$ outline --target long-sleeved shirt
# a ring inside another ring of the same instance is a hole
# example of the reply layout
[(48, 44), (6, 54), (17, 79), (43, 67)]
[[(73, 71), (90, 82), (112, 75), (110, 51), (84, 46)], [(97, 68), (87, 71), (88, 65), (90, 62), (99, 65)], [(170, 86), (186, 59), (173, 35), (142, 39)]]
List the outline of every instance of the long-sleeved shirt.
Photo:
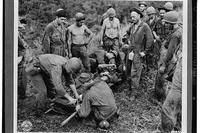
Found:
[(140, 22), (140, 24), (136, 27), (135, 25), (131, 25), (129, 29), (127, 30), (127, 34), (129, 37), (131, 49), (132, 50), (137, 53), (140, 52), (147, 52), (145, 53), (149, 52), (150, 49), (152, 45), (153, 41), (153, 35), (149, 26), (144, 22)]
[[(60, 46), (67, 47), (66, 38), (66, 29), (64, 25), (62, 24), (58, 24), (56, 19), (55, 21), (54, 19), (54, 21), (48, 24), (45, 28), (45, 32), (44, 34), (42, 43), (46, 54), (51, 53), (52, 50), (51, 47), (56, 46)], [(64, 53), (61, 53), (61, 55), (64, 55)]]
[(179, 27), (173, 31), (175, 32), (170, 36), (169, 41), (169, 47), (167, 51), (167, 53), (163, 61), (164, 65), (163, 63), (164, 66), (168, 65), (174, 55), (176, 51), (178, 46), (182, 43), (182, 29), (183, 28)]
[(162, 19), (159, 19), (156, 24), (154, 28), (154, 30), (159, 37), (160, 37), (161, 41), (167, 40), (167, 36), (172, 32), (172, 26), (170, 25), (165, 25), (162, 23)]
[[(62, 78), (63, 70), (63, 65), (65, 65), (68, 60), (65, 58), (61, 56), (52, 54), (42, 54), (44, 55), (39, 55), (38, 58), (33, 58), (32, 62), (31, 59), (26, 65), (26, 72), (34, 75), (40, 72), (39, 70), (43, 71), (51, 76), (51, 80), (56, 90), (59, 95), (63, 96), (67, 93), (66, 92), (62, 83), (61, 76)], [(66, 79), (67, 83), (72, 84), (74, 84), (74, 81), (72, 77), (72, 73), (65, 73), (65, 75), (64, 75)], [(70, 65), (69, 63), (68, 65)], [(66, 67), (65, 68), (66, 70)], [(41, 69), (38, 69), (39, 68)]]
[(87, 117), (90, 113), (92, 110), (97, 120), (104, 120), (109, 118), (116, 112), (117, 108), (114, 97), (112, 90), (109, 87), (106, 82), (102, 81), (93, 81), (96, 82), (88, 91), (84, 97), (81, 106), (80, 110), (78, 112), (79, 116), (82, 117)]

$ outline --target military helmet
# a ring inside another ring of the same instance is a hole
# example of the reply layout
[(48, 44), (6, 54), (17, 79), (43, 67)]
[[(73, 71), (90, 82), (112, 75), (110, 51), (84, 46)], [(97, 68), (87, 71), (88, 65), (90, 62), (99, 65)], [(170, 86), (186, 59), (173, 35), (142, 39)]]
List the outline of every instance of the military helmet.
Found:
[(108, 4), (107, 7), (107, 9), (112, 8), (114, 6), (112, 4)]
[(93, 74), (91, 73), (81, 73), (78, 79), (80, 82), (84, 83), (89, 81), (93, 78)]
[(109, 8), (107, 11), (108, 16), (114, 16), (112, 17), (116, 16), (116, 12), (114, 8)]
[(171, 2), (167, 2), (166, 4), (165, 2), (164, 9), (165, 9), (169, 11), (172, 11), (173, 9), (173, 4)]
[(64, 9), (60, 8), (58, 9), (57, 9), (55, 14), (56, 14), (57, 17), (66, 17), (66, 11)]
[(71, 73), (71, 72), (75, 73), (81, 70), (83, 67), (81, 60), (75, 57), (71, 58), (66, 62), (66, 64), (64, 66), (65, 70), (67, 71), (65, 72)]
[(178, 20), (179, 16), (177, 12), (175, 11), (169, 11), (171, 12), (167, 12), (164, 16), (163, 21), (166, 22), (174, 24), (174, 23), (178, 23)]
[(99, 123), (99, 127), (103, 129), (108, 129), (110, 125), (108, 121), (104, 120)]
[(138, 5), (138, 6), (143, 5), (147, 7), (147, 3), (145, 1), (141, 1)]
[(151, 6), (152, 7), (148, 7), (146, 11), (147, 15), (153, 14), (157, 13), (156, 12), (155, 8)]
[(79, 12), (77, 13), (76, 13), (75, 17), (76, 21), (86, 20), (85, 19), (85, 15), (83, 13)]

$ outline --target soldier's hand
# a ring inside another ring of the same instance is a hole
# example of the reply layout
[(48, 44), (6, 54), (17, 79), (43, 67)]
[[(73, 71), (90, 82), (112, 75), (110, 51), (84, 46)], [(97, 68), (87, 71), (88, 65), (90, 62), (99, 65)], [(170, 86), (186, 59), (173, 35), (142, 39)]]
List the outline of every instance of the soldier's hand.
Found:
[(72, 54), (70, 52), (68, 55), (69, 58), (72, 58)]
[(145, 56), (145, 53), (144, 52), (140, 52), (140, 56), (143, 57)]
[(77, 105), (76, 106), (76, 111), (80, 110), (80, 108), (81, 108), (79, 104)]
[(77, 97), (76, 95), (76, 99), (79, 101), (82, 101), (82, 95), (78, 95)]
[(103, 41), (101, 41), (100, 45), (103, 46)]

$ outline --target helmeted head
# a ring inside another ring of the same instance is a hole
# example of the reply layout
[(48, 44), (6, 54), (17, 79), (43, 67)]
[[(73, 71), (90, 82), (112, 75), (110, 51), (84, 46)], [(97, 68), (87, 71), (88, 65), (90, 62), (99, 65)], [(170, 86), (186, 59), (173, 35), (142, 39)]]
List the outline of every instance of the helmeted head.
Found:
[(146, 12), (150, 19), (154, 17), (156, 13), (156, 12), (155, 8), (151, 6), (152, 7), (148, 7), (146, 11)]
[(77, 26), (82, 26), (85, 19), (85, 15), (83, 13), (79, 12), (77, 14), (76, 12), (75, 18)]
[(175, 11), (169, 11), (171, 12), (167, 12), (164, 16), (163, 20), (162, 21), (167, 23), (174, 24), (179, 23), (178, 19), (179, 17), (178, 13)]
[(99, 123), (99, 127), (103, 129), (108, 129), (110, 125), (108, 121), (104, 120)]
[(145, 1), (141, 1), (138, 5), (139, 6), (139, 10), (143, 12), (147, 7), (147, 3)]
[(107, 7), (107, 9), (112, 8), (113, 8), (113, 5), (112, 4), (108, 4)]
[(140, 21), (141, 19), (143, 16), (143, 15), (138, 9), (134, 8), (131, 13), (131, 20), (134, 24), (138, 23), (139, 19)]
[(167, 2), (167, 4), (166, 2), (164, 6), (163, 6), (166, 11), (172, 11), (173, 9), (173, 4), (171, 2)]
[(83, 69), (83, 65), (80, 59), (79, 59), (75, 57), (72, 57), (74, 58), (70, 58), (69, 61), (68, 59), (64, 66), (65, 69), (67, 73), (78, 73)]
[(116, 16), (116, 12), (114, 8), (109, 8), (107, 11), (108, 16), (110, 20), (114, 20), (112, 19)]
[(78, 79), (82, 84), (83, 82), (83, 84), (88, 82), (93, 79), (93, 74), (89, 73), (81, 73)]

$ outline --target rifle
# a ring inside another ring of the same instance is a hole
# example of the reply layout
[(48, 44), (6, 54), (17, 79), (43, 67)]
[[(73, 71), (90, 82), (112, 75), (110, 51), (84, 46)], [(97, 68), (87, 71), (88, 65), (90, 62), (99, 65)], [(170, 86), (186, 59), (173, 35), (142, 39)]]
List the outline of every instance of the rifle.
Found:
[(68, 123), (75, 115), (76, 117), (76, 115), (78, 112), (77, 111), (73, 113), (66, 119), (61, 123), (61, 127)]
[[(74, 117), (77, 115), (78, 111), (76, 111), (73, 113), (66, 119), (61, 123), (61, 127), (62, 127), (66, 124)], [(77, 105), (79, 105), (78, 98), (77, 100)]]

